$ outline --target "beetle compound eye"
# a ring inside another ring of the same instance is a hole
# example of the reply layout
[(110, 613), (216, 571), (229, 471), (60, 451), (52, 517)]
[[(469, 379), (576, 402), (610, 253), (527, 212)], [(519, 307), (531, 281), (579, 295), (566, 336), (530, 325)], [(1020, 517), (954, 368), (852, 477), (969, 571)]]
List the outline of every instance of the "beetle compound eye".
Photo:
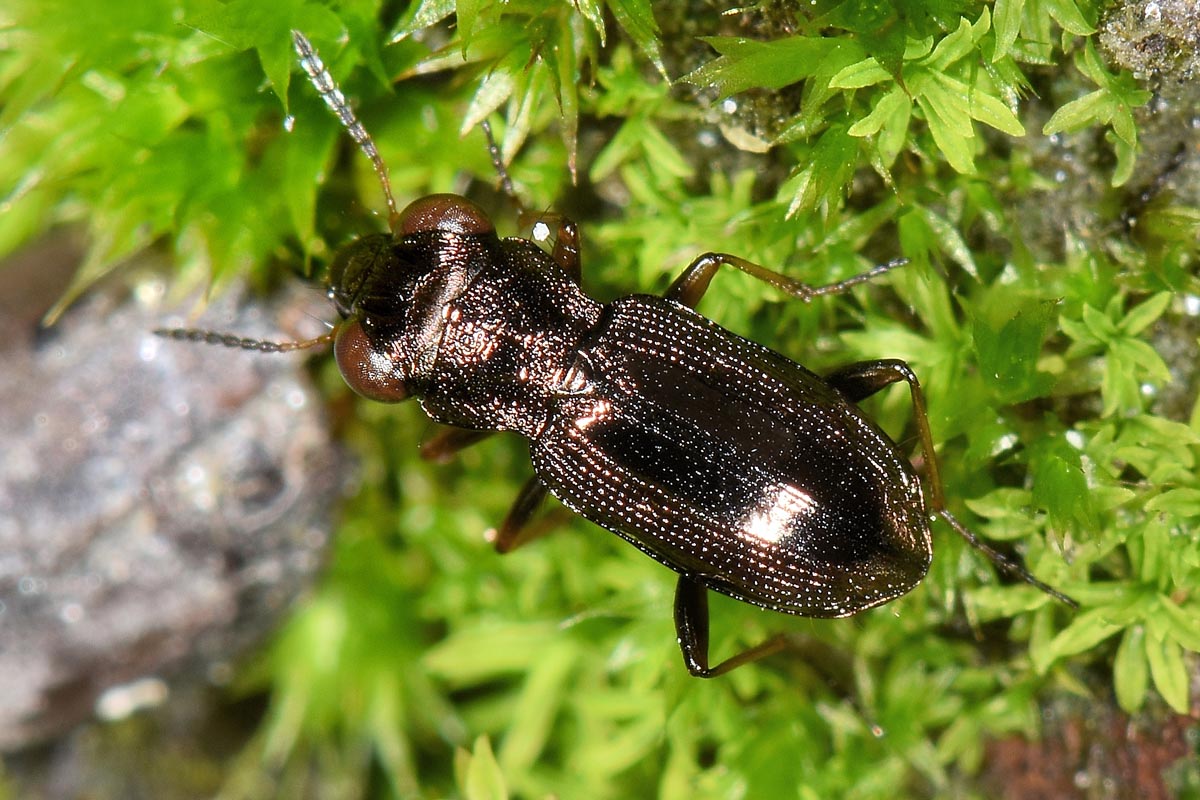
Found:
[(397, 236), (434, 231), (464, 235), (475, 234), (490, 234), (495, 232), (494, 226), (482, 208), (466, 198), (452, 194), (434, 194), (414, 201), (402, 211), (395, 232)]
[(357, 320), (349, 320), (340, 327), (336, 337), (334, 349), (335, 358), (342, 376), (351, 389), (365, 398), (381, 402), (392, 403), (403, 401), (409, 396), (404, 381), (397, 377), (391, 359), (374, 349), (361, 323)]

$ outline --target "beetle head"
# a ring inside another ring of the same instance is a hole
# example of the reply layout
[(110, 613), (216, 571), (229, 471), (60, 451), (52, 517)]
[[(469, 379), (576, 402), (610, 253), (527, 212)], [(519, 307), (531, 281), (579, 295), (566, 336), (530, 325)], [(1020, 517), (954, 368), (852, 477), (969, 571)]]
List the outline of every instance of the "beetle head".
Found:
[(334, 353), (344, 379), (360, 395), (383, 402), (397, 402), (410, 396), (413, 380), (419, 380), (432, 364), (444, 325), (447, 305), (459, 296), (478, 272), (495, 237), (494, 226), (483, 210), (471, 201), (457, 195), (437, 194), (416, 200), (394, 218), (392, 235), (378, 234), (360, 238), (339, 252), (329, 268), (329, 296), (345, 320), (339, 328)]

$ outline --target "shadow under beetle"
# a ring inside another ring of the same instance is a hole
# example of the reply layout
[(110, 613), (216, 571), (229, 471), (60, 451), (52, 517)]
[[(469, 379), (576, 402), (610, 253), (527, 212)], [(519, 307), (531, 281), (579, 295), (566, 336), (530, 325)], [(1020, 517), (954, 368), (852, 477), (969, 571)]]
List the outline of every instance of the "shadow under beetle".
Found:
[[(338, 253), (329, 271), (329, 295), (343, 319), (332, 333), (306, 342), (272, 343), (195, 330), (162, 331), (168, 336), (273, 352), (332, 342), (338, 367), (351, 388), (366, 398), (390, 403), (416, 396), (430, 419), (452, 426), (422, 447), (424, 457), (441, 459), (495, 431), (514, 431), (528, 439), (535, 476), (526, 483), (495, 536), (495, 547), (505, 553), (528, 539), (528, 523), (548, 491), (574, 512), (615, 533), (679, 574), (674, 613), (680, 649), (691, 674), (710, 678), (786, 645), (778, 636), (711, 667), (709, 661), (707, 591), (716, 591), (758, 606), (801, 616), (843, 617), (887, 602), (911, 590), (924, 576), (931, 562), (930, 514), (936, 514), (1000, 567), (1073, 607), (1076, 603), (984, 544), (946, 510), (921, 388), (907, 364), (895, 358), (855, 363), (823, 376), (722, 328), (693, 310), (721, 265), (737, 268), (802, 300), (845, 291), (905, 262), (897, 261), (834, 284), (814, 288), (732, 255), (708, 252), (689, 265), (663, 296), (631, 295), (602, 305), (582, 292), (578, 232), (571, 221), (550, 216), (558, 231), (550, 254), (525, 238), (499, 238), (484, 211), (464, 197), (441, 193), (420, 199), (398, 212), (381, 157), (307, 39), (297, 32), (293, 38), (303, 68), (320, 94), (372, 162), (387, 198), (390, 233), (363, 236)], [(855, 404), (899, 380), (908, 383), (930, 489), (928, 504), (912, 462)], [(485, 122), (492, 158), (509, 196), (516, 196)]]

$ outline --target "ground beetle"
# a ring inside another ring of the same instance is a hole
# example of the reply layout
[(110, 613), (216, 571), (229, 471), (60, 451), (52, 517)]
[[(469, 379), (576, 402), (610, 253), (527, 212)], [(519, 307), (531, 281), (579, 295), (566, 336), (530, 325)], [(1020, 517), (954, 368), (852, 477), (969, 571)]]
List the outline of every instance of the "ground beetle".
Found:
[[(887, 602), (909, 591), (923, 578), (931, 561), (930, 514), (936, 514), (1000, 567), (1073, 607), (1076, 603), (984, 544), (946, 510), (920, 385), (907, 364), (894, 358), (853, 364), (823, 376), (723, 329), (693, 310), (721, 265), (737, 268), (801, 300), (839, 293), (904, 263), (897, 261), (837, 283), (814, 288), (732, 255), (708, 252), (689, 265), (663, 296), (633, 295), (602, 304), (582, 293), (578, 233), (571, 221), (550, 215), (558, 233), (550, 254), (525, 238), (499, 238), (484, 211), (465, 197), (443, 194), (424, 197), (398, 212), (380, 155), (306, 37), (293, 34), (300, 65), (378, 172), (389, 207), (390, 233), (364, 236), (338, 253), (330, 269), (329, 294), (343, 319), (332, 333), (306, 342), (271, 343), (194, 330), (162, 331), (168, 336), (273, 352), (332, 342), (337, 363), (349, 386), (364, 397), (389, 403), (416, 396), (431, 419), (452, 426), (422, 447), (425, 457), (442, 458), (494, 431), (514, 431), (527, 438), (536, 475), (525, 485), (496, 534), (495, 547), (504, 553), (528, 538), (528, 522), (548, 491), (574, 512), (620, 536), (679, 574), (674, 617), (683, 658), (691, 674), (709, 678), (784, 647), (779, 636), (713, 666), (709, 666), (707, 593), (710, 589), (755, 605), (807, 617), (843, 617)], [(899, 380), (909, 385), (930, 491), (928, 504), (911, 461), (855, 404)], [(516, 198), (489, 129), (484, 129), (505, 190)]]

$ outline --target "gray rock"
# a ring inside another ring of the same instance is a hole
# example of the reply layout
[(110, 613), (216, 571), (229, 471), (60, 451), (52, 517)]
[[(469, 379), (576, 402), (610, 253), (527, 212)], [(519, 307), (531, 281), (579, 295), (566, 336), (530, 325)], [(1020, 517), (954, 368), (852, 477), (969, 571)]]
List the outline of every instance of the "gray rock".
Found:
[[(0, 443), (0, 677), (0, 750), (14, 750), (67, 729), (98, 710), (112, 717), (163, 699), (168, 684), (158, 679), (182, 672), (218, 681), (231, 674), (231, 662), (273, 627), (321, 566), (343, 467), (302, 355), (260, 355), (167, 340), (151, 335), (154, 328), (188, 321), (162, 310), (163, 283), (150, 277), (131, 291), (98, 292), (69, 311), (55, 327), (41, 331), (9, 302), (26, 288), (12, 283), (35, 272), (17, 269), (0, 272)], [(271, 324), (300, 302), (326, 314), (317, 292), (310, 290), (261, 309), (225, 300), (205, 311), (203, 322), (247, 335), (290, 339)]]

